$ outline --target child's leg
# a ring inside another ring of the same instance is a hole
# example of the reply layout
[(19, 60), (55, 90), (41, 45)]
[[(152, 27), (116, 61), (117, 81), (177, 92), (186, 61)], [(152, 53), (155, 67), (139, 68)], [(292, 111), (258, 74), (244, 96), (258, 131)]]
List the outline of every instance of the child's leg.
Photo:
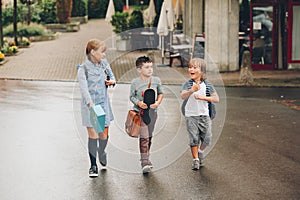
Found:
[(198, 150), (198, 156), (200, 160), (201, 165), (203, 165), (204, 153), (205, 148), (210, 145), (212, 136), (211, 129), (211, 120), (208, 115), (205, 117), (201, 118), (201, 120), (199, 124), (200, 130), (201, 143)]
[(191, 146), (190, 149), (191, 147), (191, 151), (193, 159), (199, 158), (198, 157), (198, 146)]
[(198, 116), (196, 117), (186, 117), (186, 122), (187, 130), (189, 134), (190, 144), (191, 151), (193, 159), (192, 168), (194, 170), (198, 170), (200, 167), (200, 162), (198, 156), (198, 151), (200, 139), (200, 137), (198, 125), (199, 118)]
[(191, 151), (193, 158), (198, 158), (198, 148), (200, 140), (199, 130), (197, 125), (198, 123), (198, 117), (186, 117), (186, 123), (187, 129), (189, 136), (190, 144)]
[(149, 157), (149, 134), (147, 125), (142, 121), (141, 123), (139, 141), (139, 145), (141, 160), (142, 167), (146, 164), (148, 163)]

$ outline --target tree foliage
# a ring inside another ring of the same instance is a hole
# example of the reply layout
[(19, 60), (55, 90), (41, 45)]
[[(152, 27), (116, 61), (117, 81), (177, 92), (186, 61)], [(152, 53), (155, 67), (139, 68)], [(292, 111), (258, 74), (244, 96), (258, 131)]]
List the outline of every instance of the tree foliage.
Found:
[(82, 17), (87, 15), (87, 0), (74, 0), (73, 3), (72, 13), (72, 17)]

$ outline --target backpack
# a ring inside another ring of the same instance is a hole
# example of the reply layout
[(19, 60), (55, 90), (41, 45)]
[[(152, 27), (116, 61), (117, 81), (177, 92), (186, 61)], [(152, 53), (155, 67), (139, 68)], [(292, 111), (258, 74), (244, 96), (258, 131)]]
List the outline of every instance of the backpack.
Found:
[[(216, 111), (215, 104), (211, 102), (208, 102), (209, 115), (212, 121), (214, 119), (216, 115)], [(189, 98), (185, 99), (184, 99), (181, 106), (181, 111), (184, 116), (185, 116), (185, 107), (187, 102)], [(206, 80), (204, 80), (204, 82), (206, 85), (206, 96), (211, 96), (210, 92), (209, 92)], [(191, 78), (189, 81), (189, 88), (188, 88), (189, 90), (192, 86), (194, 81)]]

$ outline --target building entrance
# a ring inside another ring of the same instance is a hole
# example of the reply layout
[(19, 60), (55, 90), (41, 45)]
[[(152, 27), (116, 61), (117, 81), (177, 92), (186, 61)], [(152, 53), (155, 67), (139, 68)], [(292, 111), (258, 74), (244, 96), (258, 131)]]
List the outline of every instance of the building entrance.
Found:
[(265, 4), (253, 3), (251, 5), (250, 20), (251, 18), (250, 25), (250, 46), (252, 66), (253, 70), (272, 70), (277, 68), (277, 59), (276, 59), (278, 42), (276, 38), (277, 34), (277, 28), (276, 7), (272, 4)]

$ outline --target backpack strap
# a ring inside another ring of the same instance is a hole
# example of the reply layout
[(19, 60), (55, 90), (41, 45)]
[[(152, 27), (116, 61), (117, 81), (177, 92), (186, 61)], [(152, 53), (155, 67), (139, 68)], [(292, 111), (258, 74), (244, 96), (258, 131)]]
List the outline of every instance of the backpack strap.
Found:
[(205, 83), (206, 87), (206, 96), (211, 96), (210, 92), (208, 88), (208, 83), (205, 79), (203, 82)]
[(88, 73), (87, 68), (85, 64), (83, 64), (83, 68), (85, 73), (86, 79), (87, 81), (88, 77)]

